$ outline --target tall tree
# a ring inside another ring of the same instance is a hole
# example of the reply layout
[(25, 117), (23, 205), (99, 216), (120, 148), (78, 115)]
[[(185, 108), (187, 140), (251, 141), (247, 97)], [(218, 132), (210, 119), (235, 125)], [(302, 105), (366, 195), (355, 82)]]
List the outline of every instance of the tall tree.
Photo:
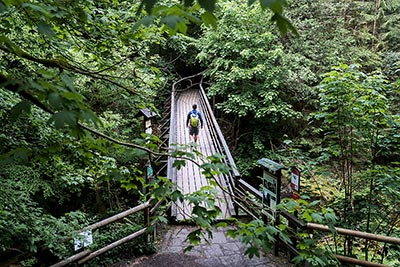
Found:
[[(321, 119), (324, 132), (324, 144), (336, 171), (337, 175), (340, 180), (340, 187), (344, 191), (342, 216), (344, 225), (350, 228), (357, 227), (365, 227), (366, 232), (381, 231), (376, 223), (380, 219), (377, 210), (389, 204), (385, 201), (382, 202), (376, 193), (382, 187), (387, 187), (388, 185), (383, 173), (390, 175), (397, 172), (394, 165), (385, 170), (387, 164), (391, 165), (391, 162), (379, 162), (379, 157), (385, 154), (389, 148), (386, 147), (388, 139), (398, 144), (398, 139), (391, 131), (398, 127), (398, 116), (392, 114), (389, 107), (391, 103), (387, 97), (388, 92), (393, 89), (380, 73), (368, 75), (360, 71), (357, 65), (348, 66), (342, 64), (326, 74), (321, 84), (320, 99), (321, 110), (316, 113), (316, 118)], [(353, 255), (353, 241), (348, 238), (344, 244), (344, 251), (349, 255)], [(396, 217), (390, 208), (387, 217)], [(368, 258), (368, 248), (364, 257)]]
[(218, 20), (218, 27), (214, 30), (204, 29), (204, 34), (196, 44), (199, 51), (197, 57), (203, 66), (207, 68), (206, 76), (210, 77), (212, 84), (208, 90), (209, 96), (214, 96), (218, 101), (217, 108), (229, 116), (231, 123), (225, 125), (230, 126), (232, 135), (227, 137), (231, 142), (233, 149), (237, 148), (239, 143), (243, 144), (243, 140), (250, 140), (250, 146), (244, 149), (253, 150), (255, 157), (274, 138), (273, 133), (288, 120), (297, 116), (296, 111), (291, 110), (291, 105), (287, 100), (287, 93), (283, 85), (285, 69), (282, 63), (284, 56), (282, 47), (279, 43), (279, 37), (270, 22), (264, 19), (267, 14), (253, 7), (248, 7), (244, 4), (231, 1), (226, 1), (221, 4), (221, 12), (217, 12)]

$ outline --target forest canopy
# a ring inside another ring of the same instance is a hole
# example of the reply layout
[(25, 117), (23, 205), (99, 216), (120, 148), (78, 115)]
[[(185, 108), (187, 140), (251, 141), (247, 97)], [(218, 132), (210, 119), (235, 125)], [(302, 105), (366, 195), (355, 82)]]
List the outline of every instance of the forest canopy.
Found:
[[(0, 258), (13, 261), (20, 254), (37, 253), (21, 262), (23, 266), (47, 266), (48, 255), (38, 253), (43, 247), (51, 249), (51, 262), (71, 254), (71, 244), (59, 242), (85, 226), (141, 202), (146, 192), (156, 187), (159, 198), (167, 198), (173, 190), (163, 178), (151, 185), (146, 185), (145, 173), (150, 155), (161, 156), (169, 152), (163, 146), (156, 128), (151, 135), (144, 133), (140, 110), (146, 108), (157, 114), (156, 125), (165, 115), (164, 105), (170, 96), (172, 83), (182, 77), (202, 72), (208, 85), (206, 92), (214, 104), (214, 111), (243, 178), (259, 186), (257, 160), (265, 156), (288, 166), (297, 165), (302, 171), (302, 195), (305, 200), (318, 201), (317, 213), (328, 207), (335, 211), (340, 226), (390, 236), (400, 236), (400, 134), (400, 15), (400, 2), (395, 0), (339, 1), (316, 0), (230, 1), (133, 1), (2, 0), (0, 5)], [(350, 240), (337, 240), (336, 248), (345, 254), (394, 266), (399, 263), (400, 251), (375, 243), (354, 243)], [(102, 241), (134, 231), (138, 227), (133, 217), (129, 223), (100, 235)], [(132, 243), (99, 260), (110, 264), (130, 247), (140, 248), (140, 243)], [(324, 258), (309, 247), (303, 247), (301, 262)], [(136, 250), (141, 253), (154, 249), (150, 245)]]

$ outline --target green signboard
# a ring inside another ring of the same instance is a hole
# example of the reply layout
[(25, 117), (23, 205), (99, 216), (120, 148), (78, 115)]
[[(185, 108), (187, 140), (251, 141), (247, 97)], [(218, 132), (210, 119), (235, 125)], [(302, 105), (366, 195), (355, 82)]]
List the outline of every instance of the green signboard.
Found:
[(278, 188), (278, 179), (272, 175), (267, 171), (264, 171), (263, 176), (263, 205), (267, 215), (272, 219), (275, 219), (276, 210), (276, 206), (278, 203), (278, 196), (279, 192), (277, 192)]
[(262, 165), (264, 169), (263, 174), (263, 206), (264, 212), (268, 217), (274, 221), (276, 221), (277, 216), (276, 209), (276, 205), (280, 203), (280, 198), (281, 176), (281, 169), (287, 169), (283, 166), (269, 159), (264, 158), (257, 161), (260, 165)]

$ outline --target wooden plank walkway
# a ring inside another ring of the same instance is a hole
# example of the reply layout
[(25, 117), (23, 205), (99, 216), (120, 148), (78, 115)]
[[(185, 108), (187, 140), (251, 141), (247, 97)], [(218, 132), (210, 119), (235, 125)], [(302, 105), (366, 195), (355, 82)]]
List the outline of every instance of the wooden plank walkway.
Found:
[[(205, 157), (217, 153), (217, 151), (210, 134), (210, 127), (216, 127), (213, 125), (208, 125), (208, 122), (212, 122), (205, 115), (200, 97), (199, 90), (193, 89), (178, 93), (175, 99), (176, 115), (175, 122), (176, 124), (174, 129), (176, 134), (176, 144), (187, 145), (194, 141), (190, 139), (190, 138), (186, 124), (186, 117), (188, 112), (192, 110), (192, 106), (195, 102), (198, 106), (198, 111), (200, 111), (203, 117), (204, 123), (204, 128), (200, 130), (198, 141), (198, 145), (195, 149), (201, 152)], [(185, 166), (179, 170), (173, 172), (176, 177), (171, 177), (183, 194), (189, 194), (199, 190), (205, 186), (210, 186), (210, 183), (202, 173), (200, 167), (192, 162), (187, 161)], [(218, 218), (222, 220), (231, 217), (234, 213), (234, 209), (231, 197), (220, 188), (216, 187), (218, 191), (218, 195), (216, 199), (216, 205), (221, 209), (222, 213)], [(183, 203), (179, 202), (172, 209), (177, 221), (189, 219), (191, 215), (192, 207), (186, 202)], [(223, 175), (221, 175), (217, 177), (216, 176), (218, 184), (225, 185), (225, 179)], [(201, 164), (202, 163), (200, 158), (196, 156), (196, 162)]]

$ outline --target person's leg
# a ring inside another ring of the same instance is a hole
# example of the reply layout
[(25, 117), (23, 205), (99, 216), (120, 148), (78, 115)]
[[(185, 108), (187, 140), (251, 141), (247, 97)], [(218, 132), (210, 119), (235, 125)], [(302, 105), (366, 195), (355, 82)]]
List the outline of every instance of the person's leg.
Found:
[(193, 137), (195, 143), (197, 143), (199, 131), (199, 130), (198, 126), (197, 128), (194, 128)]
[(192, 138), (194, 141), (195, 133), (194, 128), (190, 126), (189, 129), (190, 140), (192, 143)]

